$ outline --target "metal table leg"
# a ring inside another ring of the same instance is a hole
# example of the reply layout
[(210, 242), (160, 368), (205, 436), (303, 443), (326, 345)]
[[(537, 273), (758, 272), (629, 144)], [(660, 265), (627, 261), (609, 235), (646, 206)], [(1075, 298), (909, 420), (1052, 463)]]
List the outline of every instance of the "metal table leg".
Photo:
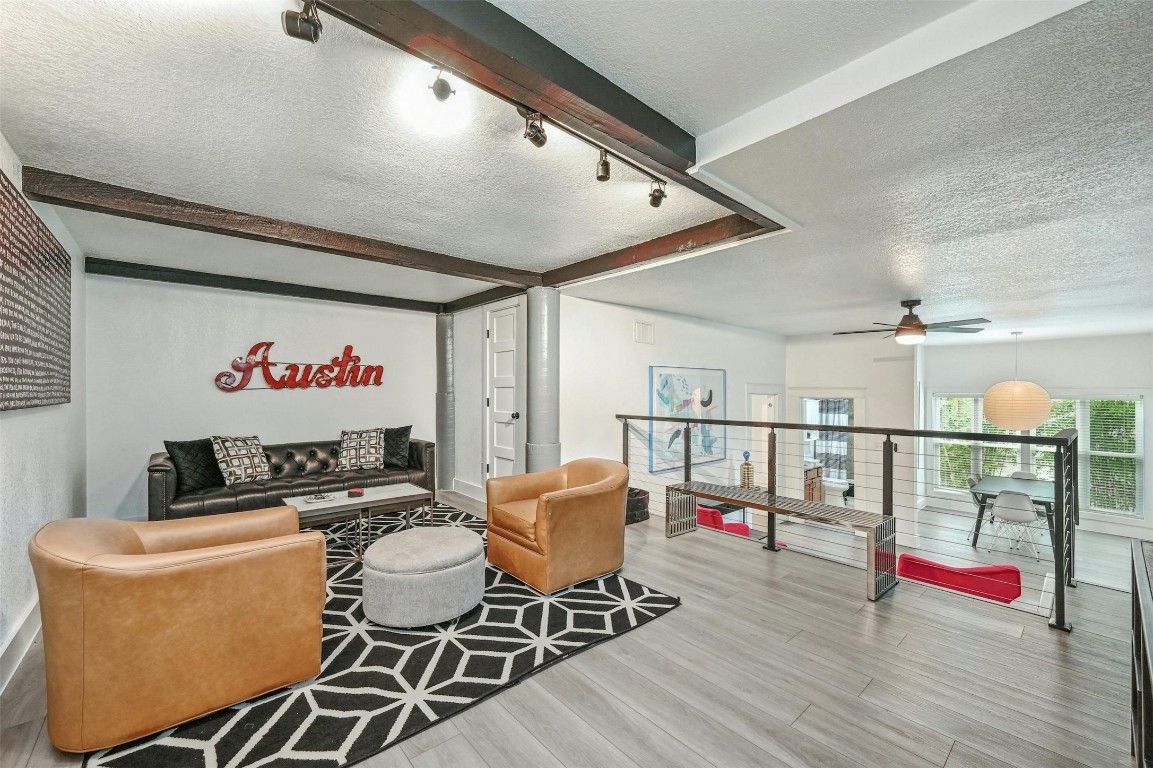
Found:
[(976, 548), (979, 536), (987, 503), (987, 497), (982, 496), (978, 508), (978, 514), (973, 533), (971, 545)]
[(763, 548), (772, 551), (779, 551), (779, 547), (777, 546), (776, 531), (777, 522), (775, 513), (771, 512), (767, 512), (766, 530), (767, 534), (766, 542)]

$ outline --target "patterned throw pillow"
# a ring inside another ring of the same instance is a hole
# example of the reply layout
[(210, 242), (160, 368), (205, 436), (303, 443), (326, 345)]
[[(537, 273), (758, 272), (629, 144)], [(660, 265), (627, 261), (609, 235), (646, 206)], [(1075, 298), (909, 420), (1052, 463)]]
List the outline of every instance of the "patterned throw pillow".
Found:
[(360, 469), (380, 469), (383, 465), (383, 458), (384, 430), (379, 428), (364, 430), (342, 431), (341, 443), (339, 453), (337, 471)]
[(271, 479), (270, 467), (260, 440), (257, 436), (247, 437), (235, 437), (213, 436), (211, 439), (216, 460), (227, 486), (246, 482)]
[(407, 467), (409, 463), (409, 448), (411, 425), (405, 427), (384, 429), (383, 452), (383, 464), (403, 468)]
[(209, 438), (190, 441), (164, 441), (165, 448), (176, 470), (177, 481), (176, 496), (199, 490), (225, 486), (225, 481), (215, 457), (213, 443)]

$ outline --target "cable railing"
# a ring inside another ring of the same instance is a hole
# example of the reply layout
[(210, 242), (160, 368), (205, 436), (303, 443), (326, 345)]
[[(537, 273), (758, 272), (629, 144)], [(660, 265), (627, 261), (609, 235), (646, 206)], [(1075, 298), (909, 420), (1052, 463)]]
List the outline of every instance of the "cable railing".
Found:
[[(901, 557), (904, 580), (996, 601), (1012, 608), (1049, 617), (1051, 626), (1071, 630), (1066, 613), (1066, 589), (1075, 586), (1075, 536), (1078, 519), (1077, 432), (1069, 429), (1053, 436), (971, 433), (826, 424), (704, 419), (621, 414), (623, 460), (630, 468), (630, 486), (649, 493), (649, 512), (666, 517), (666, 536), (706, 527), (716, 534), (745, 537), (769, 549), (784, 548), (862, 568), (887, 567), (890, 546)], [(1024, 483), (1034, 507), (1035, 520), (998, 512), (996, 497), (1023, 484), (1008, 475), (1026, 470), (1041, 478)], [(874, 540), (860, 523), (871, 514), (879, 524), (892, 517), (895, 545), (881, 535)], [(988, 446), (966, 464), (950, 446), (965, 443)], [(887, 591), (883, 573), (870, 572), (870, 597)], [(1039, 453), (1020, 446), (1043, 446), (1053, 463), (1028, 464)], [(854, 531), (844, 508), (859, 511)]]

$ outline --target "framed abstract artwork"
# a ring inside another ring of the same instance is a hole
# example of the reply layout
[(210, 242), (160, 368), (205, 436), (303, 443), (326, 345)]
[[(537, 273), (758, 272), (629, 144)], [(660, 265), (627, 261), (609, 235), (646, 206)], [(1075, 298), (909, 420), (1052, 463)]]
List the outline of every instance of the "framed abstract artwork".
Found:
[[(656, 417), (715, 419), (725, 419), (727, 411), (726, 394), (726, 370), (720, 369), (649, 366), (649, 415)], [(649, 472), (656, 473), (684, 469), (683, 425), (672, 422), (650, 422), (649, 439)], [(724, 425), (694, 425), (690, 435), (690, 455), (693, 466), (721, 461), (726, 457), (727, 430)]]
[(71, 257), (4, 173), (0, 170), (0, 411), (69, 403), (71, 399)]

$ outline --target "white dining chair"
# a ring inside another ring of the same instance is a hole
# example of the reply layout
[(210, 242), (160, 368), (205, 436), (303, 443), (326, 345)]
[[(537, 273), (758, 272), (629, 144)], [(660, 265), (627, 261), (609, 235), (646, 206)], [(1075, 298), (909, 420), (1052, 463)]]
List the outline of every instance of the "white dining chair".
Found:
[(1011, 473), (1010, 478), (1015, 479), (1037, 480), (1038, 478), (1036, 474), (1031, 472), (1023, 471), (1018, 471)]
[(993, 513), (996, 519), (998, 535), (1004, 536), (1008, 539), (1010, 548), (1020, 551), (1023, 542), (1027, 542), (1035, 557), (1039, 562), (1040, 556), (1034, 535), (1039, 519), (1031, 498), (1027, 494), (1010, 491), (1003, 491), (997, 495), (993, 505)]
[[(980, 513), (981, 507), (981, 503), (979, 497), (972, 489), (983, 478), (977, 474), (971, 474), (967, 476), (966, 481), (969, 488), (972, 502), (978, 513)], [(992, 526), (993, 522), (993, 508), (991, 504), (986, 507), (987, 518), (985, 523)]]

